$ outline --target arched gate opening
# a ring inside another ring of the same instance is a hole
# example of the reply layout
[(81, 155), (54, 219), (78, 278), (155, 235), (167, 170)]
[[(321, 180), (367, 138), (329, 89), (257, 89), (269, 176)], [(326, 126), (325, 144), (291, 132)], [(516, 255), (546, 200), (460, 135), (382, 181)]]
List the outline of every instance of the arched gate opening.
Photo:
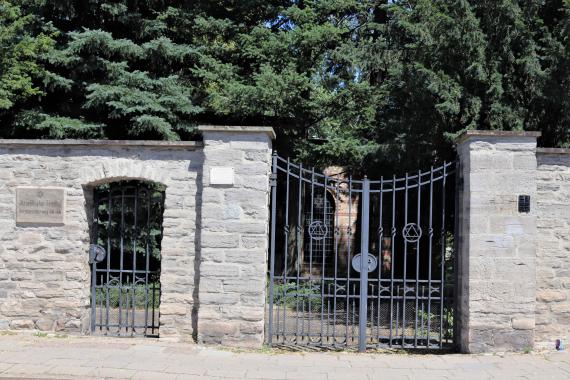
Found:
[(162, 227), (165, 195), (165, 186), (156, 183), (140, 181), (118, 181), (103, 184), (94, 188), (93, 217), (91, 228), (91, 246), (90, 253), (91, 275), (91, 334), (127, 336), (159, 337), (159, 319)]

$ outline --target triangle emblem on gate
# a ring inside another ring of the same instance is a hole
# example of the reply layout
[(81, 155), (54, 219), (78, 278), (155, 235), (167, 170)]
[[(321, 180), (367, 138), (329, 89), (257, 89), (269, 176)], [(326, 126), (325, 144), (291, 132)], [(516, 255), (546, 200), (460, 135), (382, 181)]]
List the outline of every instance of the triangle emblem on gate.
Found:
[(421, 238), (422, 234), (422, 230), (420, 226), (415, 223), (410, 223), (406, 224), (402, 231), (404, 239), (408, 242), (412, 243), (416, 242)]

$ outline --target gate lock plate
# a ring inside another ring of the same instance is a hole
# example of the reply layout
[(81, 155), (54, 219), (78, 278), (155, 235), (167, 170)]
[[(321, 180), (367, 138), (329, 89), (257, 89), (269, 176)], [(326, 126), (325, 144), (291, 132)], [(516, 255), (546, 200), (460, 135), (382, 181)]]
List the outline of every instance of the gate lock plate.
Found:
[(93, 244), (90, 245), (89, 256), (89, 263), (98, 263), (104, 260), (106, 256), (106, 252), (105, 248), (99, 245)]
[[(378, 261), (376, 257), (371, 254), (368, 254), (368, 258), (367, 269), (369, 273), (372, 272), (376, 269), (378, 265)], [(361, 266), (362, 254), (359, 253), (352, 258), (352, 266), (354, 270), (360, 273), (361, 271)]]

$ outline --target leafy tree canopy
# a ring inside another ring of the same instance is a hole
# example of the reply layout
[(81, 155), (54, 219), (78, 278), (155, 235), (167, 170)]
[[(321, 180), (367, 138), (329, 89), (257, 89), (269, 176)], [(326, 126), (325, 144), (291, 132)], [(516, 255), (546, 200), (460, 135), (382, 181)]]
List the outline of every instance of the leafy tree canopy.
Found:
[(197, 139), (194, 126), (201, 123), (267, 124), (277, 129), (280, 153), (320, 165), (333, 163), (351, 166), (356, 170), (406, 170), (453, 157), (453, 138), (467, 129), (542, 130), (544, 146), (569, 146), (570, 142), (570, 60), (570, 0), (239, 0), (178, 1), (167, 0), (0, 0), (0, 133), (1, 137), (169, 139)]

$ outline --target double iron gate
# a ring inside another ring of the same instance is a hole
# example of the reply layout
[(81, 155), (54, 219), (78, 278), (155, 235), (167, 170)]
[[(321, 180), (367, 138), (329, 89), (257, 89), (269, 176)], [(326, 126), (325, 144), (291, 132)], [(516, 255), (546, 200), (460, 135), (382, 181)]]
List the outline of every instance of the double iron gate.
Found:
[(441, 166), (402, 177), (356, 180), (342, 174), (330, 175), (321, 174), (273, 155), (271, 223), (267, 324), (267, 343), (272, 344), (329, 347), (337, 348), (356, 347), (362, 352), (368, 347), (386, 347), (439, 349), (452, 347), (454, 335), (454, 255), (455, 163), (445, 163)]

